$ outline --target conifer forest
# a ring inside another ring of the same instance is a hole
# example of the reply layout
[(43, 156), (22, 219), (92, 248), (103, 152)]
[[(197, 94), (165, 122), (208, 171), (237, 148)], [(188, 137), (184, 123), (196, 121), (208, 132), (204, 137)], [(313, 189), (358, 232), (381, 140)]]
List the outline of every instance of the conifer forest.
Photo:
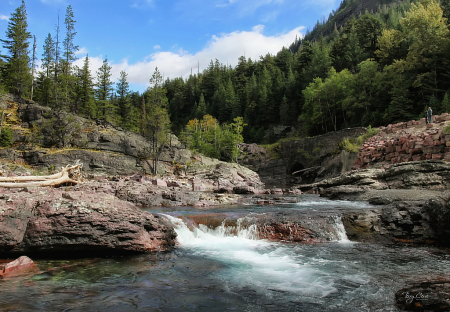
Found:
[(450, 13), (450, 0), (394, 1), (376, 1), (375, 9), (354, 10), (360, 0), (343, 0), (339, 8), (307, 31), (303, 38), (297, 38), (289, 47), (281, 47), (276, 55), (262, 55), (256, 61), (241, 55), (235, 68), (223, 64), (219, 59), (211, 60), (208, 67), (201, 72), (195, 69), (188, 78), (176, 77), (164, 78), (158, 68), (152, 73), (148, 89), (142, 93), (131, 91), (126, 72), (121, 71), (118, 81), (112, 81), (111, 68), (106, 57), (100, 68), (92, 70), (87, 54), (81, 68), (73, 64), (78, 47), (75, 15), (70, 4), (60, 22), (58, 16), (56, 30), (50, 30), (43, 47), (43, 55), (36, 55), (36, 39), (28, 28), (25, 1), (11, 14), (7, 30), (1, 41), (0, 60), (0, 92), (9, 92), (30, 99), (55, 111), (71, 113), (87, 118), (104, 120), (122, 128), (143, 134), (158, 144), (169, 131), (178, 135), (190, 148), (218, 158), (225, 156), (230, 160), (236, 157), (236, 143), (242, 142), (271, 143), (274, 139), (269, 130), (277, 125), (294, 126), (298, 136), (311, 136), (355, 126), (377, 126), (414, 119), (422, 118), (429, 105), (436, 114), (450, 111), (450, 37), (448, 20)]

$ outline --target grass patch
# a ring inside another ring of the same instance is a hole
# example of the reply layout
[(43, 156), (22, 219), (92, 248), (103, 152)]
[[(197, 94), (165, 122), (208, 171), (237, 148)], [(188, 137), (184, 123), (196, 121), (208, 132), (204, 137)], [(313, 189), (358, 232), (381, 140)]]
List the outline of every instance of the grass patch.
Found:
[(281, 156), (279, 152), (281, 148), (281, 142), (279, 141), (275, 143), (263, 145), (261, 145), (267, 152), (271, 160), (275, 160), (281, 158)]
[(350, 152), (357, 153), (359, 152), (359, 147), (363, 145), (367, 140), (375, 135), (379, 132), (379, 130), (373, 128), (369, 125), (367, 129), (366, 133), (360, 136), (354, 140), (346, 138), (346, 139), (339, 144), (339, 147), (343, 150)]
[(448, 135), (450, 134), (450, 124), (448, 124), (443, 130), (443, 134)]

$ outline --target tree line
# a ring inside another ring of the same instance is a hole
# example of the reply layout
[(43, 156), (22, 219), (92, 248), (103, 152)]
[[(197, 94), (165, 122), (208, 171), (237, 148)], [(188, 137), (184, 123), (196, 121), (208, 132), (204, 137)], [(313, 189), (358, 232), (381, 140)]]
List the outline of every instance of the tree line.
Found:
[[(206, 69), (192, 74), (186, 78), (179, 77), (163, 80), (158, 69), (154, 72), (148, 89), (141, 94), (130, 90), (126, 72), (121, 72), (118, 82), (111, 81), (111, 67), (106, 57), (92, 78), (88, 55), (81, 68), (73, 65), (78, 47), (75, 43), (75, 22), (71, 5), (67, 7), (64, 23), (65, 35), (61, 41), (58, 22), (55, 34), (49, 34), (45, 41), (41, 58), (42, 68), (33, 78), (30, 66), (35, 56), (31, 56), (30, 45), (31, 34), (27, 31), (25, 2), (11, 16), (3, 45), (8, 53), (0, 58), (1, 82), (5, 90), (21, 95), (31, 97), (36, 101), (54, 108), (60, 108), (90, 118), (103, 119), (127, 129), (145, 134), (150, 138), (158, 130), (156, 125), (163, 124), (177, 135), (183, 134), (186, 143), (198, 147), (207, 143), (217, 147), (217, 137), (211, 141), (211, 126), (206, 130), (198, 125), (217, 123), (222, 129), (228, 129), (239, 120), (239, 124), (247, 125), (240, 130), (245, 142), (263, 142), (272, 140), (269, 130), (275, 125), (295, 126), (301, 135), (314, 135), (355, 126), (377, 126), (421, 117), (429, 105), (437, 113), (449, 111), (450, 65), (449, 33), (448, 28), (449, 0), (442, 0), (440, 4), (434, 0), (412, 1), (407, 0), (389, 5), (380, 6), (376, 12), (368, 12), (351, 18), (340, 28), (335, 27), (326, 37), (316, 36), (322, 26), (330, 28), (335, 16), (356, 0), (344, 0), (337, 12), (333, 12), (327, 21), (320, 22), (300, 40), (296, 39), (289, 47), (284, 47), (275, 55), (266, 54), (255, 60), (241, 56), (235, 68), (212, 59)], [(217, 150), (210, 152), (219, 157)]]
[[(330, 27), (335, 15), (330, 15), (329, 21), (318, 22), (311, 32), (287, 48), (283, 48), (275, 55), (268, 54), (255, 61), (241, 57), (235, 69), (221, 64), (218, 60), (212, 61), (204, 72), (192, 75), (187, 79), (177, 78), (166, 81), (172, 125), (175, 131), (181, 131), (190, 118), (198, 118), (207, 112), (222, 122), (229, 122), (237, 116), (243, 116), (246, 127), (243, 133), (246, 142), (262, 142), (271, 140), (270, 129), (275, 125), (296, 126), (300, 135), (315, 135), (355, 126), (378, 126), (422, 117), (429, 105), (438, 113), (450, 111), (448, 95), (450, 88), (448, 76), (450, 65), (448, 22), (450, 7), (448, 0), (443, 0), (440, 4), (433, 0), (414, 1), (408, 1), (380, 6), (376, 12), (367, 12), (347, 20), (343, 27), (336, 28), (324, 37), (319, 35), (321, 27)], [(358, 0), (346, 0), (341, 3), (342, 10)]]

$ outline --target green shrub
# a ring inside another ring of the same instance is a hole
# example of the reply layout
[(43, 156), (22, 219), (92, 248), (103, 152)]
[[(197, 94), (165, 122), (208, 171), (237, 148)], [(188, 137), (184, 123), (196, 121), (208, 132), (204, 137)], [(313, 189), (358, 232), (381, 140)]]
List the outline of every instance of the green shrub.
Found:
[(379, 132), (379, 130), (373, 128), (369, 125), (367, 129), (366, 133), (360, 136), (355, 140), (351, 140), (347, 138), (339, 144), (340, 148), (349, 152), (358, 153), (359, 151), (359, 147), (363, 145), (367, 140), (368, 139), (375, 135)]
[(13, 134), (12, 130), (7, 126), (3, 126), (5, 127), (2, 127), (0, 138), (0, 147), (11, 147), (13, 144), (14, 143)]
[(443, 133), (446, 135), (450, 134), (450, 124), (448, 125), (443, 129)]

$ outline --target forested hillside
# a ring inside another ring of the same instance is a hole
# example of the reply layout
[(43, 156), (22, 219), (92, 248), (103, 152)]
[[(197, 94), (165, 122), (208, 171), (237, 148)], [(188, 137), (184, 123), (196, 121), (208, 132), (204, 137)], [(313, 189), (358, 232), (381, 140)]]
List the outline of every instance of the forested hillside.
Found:
[[(216, 59), (202, 72), (193, 73), (187, 78), (169, 78), (164, 81), (157, 68), (153, 74), (148, 90), (142, 94), (130, 90), (126, 73), (122, 71), (118, 82), (111, 81), (111, 67), (106, 58), (93, 78), (87, 55), (81, 68), (73, 65), (78, 47), (76, 43), (76, 22), (71, 6), (67, 7), (64, 21), (46, 38), (42, 56), (35, 55), (32, 43), (32, 34), (28, 31), (25, 2), (11, 14), (0, 60), (2, 90), (29, 98), (60, 111), (69, 111), (86, 117), (106, 120), (127, 129), (141, 133), (161, 144), (168, 129), (179, 135), (192, 148), (216, 157), (225, 156), (219, 152), (226, 148), (228, 159), (235, 156), (234, 146), (244, 138), (246, 142), (267, 142), (272, 139), (268, 130), (274, 125), (295, 126), (299, 135), (313, 135), (355, 126), (375, 126), (422, 117), (427, 107), (432, 106), (436, 114), (450, 110), (448, 94), (450, 87), (450, 36), (448, 27), (449, 1), (424, 0), (419, 2), (380, 0), (344, 0), (337, 11), (331, 12), (329, 18), (318, 22), (303, 38), (292, 43), (291, 47), (284, 47), (275, 55), (265, 55), (256, 60), (240, 57), (237, 67), (226, 66)], [(34, 69), (36, 59), (42, 59), (42, 68)]]

